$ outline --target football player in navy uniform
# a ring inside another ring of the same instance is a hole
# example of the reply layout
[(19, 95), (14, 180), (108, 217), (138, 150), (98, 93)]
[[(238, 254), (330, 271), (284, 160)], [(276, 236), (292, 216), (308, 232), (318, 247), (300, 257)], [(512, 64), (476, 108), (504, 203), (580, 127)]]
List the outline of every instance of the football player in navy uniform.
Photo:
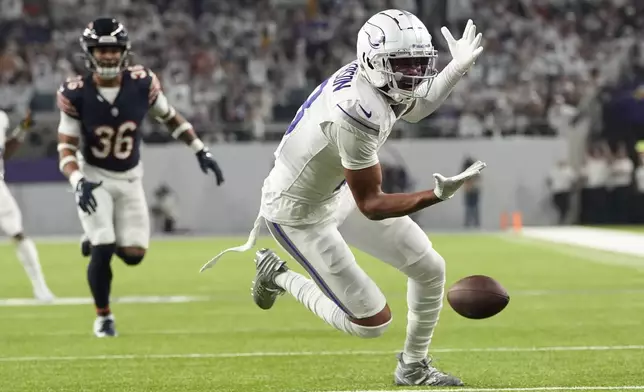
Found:
[(150, 232), (148, 210), (142, 184), (142, 166), (140, 162), (140, 146), (142, 137), (139, 126), (149, 112), (160, 121), (166, 124), (173, 137), (186, 143), (195, 153), (201, 170), (214, 172), (218, 186), (223, 182), (222, 172), (205, 145), (197, 136), (191, 124), (169, 104), (154, 73), (143, 66), (129, 64), (130, 41), (124, 25), (111, 18), (99, 18), (85, 28), (80, 40), (89, 74), (68, 79), (60, 88), (57, 95), (57, 102), (61, 116), (58, 131), (59, 168), (74, 188), (80, 220), (91, 245), (87, 277), (97, 310), (97, 317), (94, 323), (94, 334), (99, 337), (116, 336), (114, 317), (110, 311), (109, 300), (112, 277), (110, 262), (114, 253), (128, 265), (135, 266), (142, 261), (149, 243)]

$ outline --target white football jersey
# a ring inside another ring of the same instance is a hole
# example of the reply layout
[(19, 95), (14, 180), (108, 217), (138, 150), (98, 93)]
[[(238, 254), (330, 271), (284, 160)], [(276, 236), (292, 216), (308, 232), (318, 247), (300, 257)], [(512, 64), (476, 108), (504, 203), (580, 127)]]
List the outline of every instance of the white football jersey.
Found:
[(4, 155), (6, 139), (6, 134), (8, 130), (10, 125), (8, 116), (5, 112), (0, 110), (0, 180), (4, 179)]
[(275, 153), (275, 165), (266, 179), (262, 191), (261, 215), (270, 221), (280, 224), (309, 224), (319, 222), (330, 217), (338, 201), (338, 196), (344, 183), (344, 169), (359, 170), (378, 164), (378, 151), (388, 137), (395, 122), (409, 108), (401, 105), (395, 112), (386, 100), (385, 96), (365, 80), (358, 71), (358, 62), (354, 61), (341, 68), (314, 90), (298, 111)]

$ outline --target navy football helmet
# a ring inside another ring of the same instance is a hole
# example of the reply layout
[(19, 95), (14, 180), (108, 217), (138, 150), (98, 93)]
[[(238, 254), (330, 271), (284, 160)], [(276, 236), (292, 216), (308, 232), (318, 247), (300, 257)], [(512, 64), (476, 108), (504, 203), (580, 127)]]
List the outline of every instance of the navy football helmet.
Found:
[[(113, 18), (99, 18), (90, 23), (85, 29), (80, 39), (80, 43), (85, 56), (85, 66), (92, 72), (96, 72), (101, 78), (110, 79), (117, 77), (129, 64), (129, 58), (131, 45), (127, 30), (124, 25)], [(107, 55), (105, 56), (101, 55), (97, 58), (94, 48), (116, 49), (121, 53), (120, 57)]]

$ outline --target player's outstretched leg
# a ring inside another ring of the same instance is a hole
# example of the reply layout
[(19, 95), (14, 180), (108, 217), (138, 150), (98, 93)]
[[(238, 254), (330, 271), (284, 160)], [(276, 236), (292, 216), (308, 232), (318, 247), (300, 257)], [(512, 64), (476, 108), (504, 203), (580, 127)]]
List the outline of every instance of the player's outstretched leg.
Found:
[[(403, 351), (398, 357), (398, 363), (394, 375), (396, 385), (460, 386), (464, 384), (461, 380), (451, 375), (442, 372), (432, 366), (431, 359), (427, 359), (429, 347), (435, 326), (437, 325), (442, 304), (445, 281), (445, 260), (430, 245), (423, 232), (423, 240), (428, 243), (425, 252), (414, 259), (410, 259), (403, 265), (398, 266), (399, 270), (408, 276), (407, 298), (408, 308), (408, 316), (407, 335)], [(412, 235), (413, 231), (407, 230), (406, 235)], [(419, 245), (418, 249), (422, 249)]]
[(35, 245), (33, 241), (22, 234), (18, 234), (13, 237), (16, 244), (16, 250), (17, 256), (26, 272), (32, 284), (34, 295), (36, 299), (44, 301), (50, 301), (55, 298), (53, 294), (46, 284), (44, 276), (39, 260), (39, 256)]
[(252, 290), (254, 301), (261, 309), (270, 309), (276, 301), (277, 297), (285, 292), (289, 293), (312, 312), (338, 330), (362, 338), (375, 338), (381, 336), (386, 330), (391, 321), (391, 313), (385, 301), (384, 308), (373, 316), (362, 319), (356, 319), (350, 316), (324, 293), (313, 281), (287, 268), (286, 263), (282, 260), (272, 251), (268, 249), (261, 249), (256, 254), (255, 260), (257, 272)]
[[(427, 359), (428, 351), (434, 329), (438, 321), (442, 305), (445, 280), (445, 260), (429, 245), (423, 255), (415, 261), (411, 261), (397, 267), (409, 277), (407, 290), (408, 316), (407, 335), (403, 352), (398, 355), (398, 363), (394, 375), (396, 385), (458, 386), (463, 385), (462, 381), (456, 377), (442, 372), (432, 366), (431, 359)], [(406, 231), (409, 236), (410, 231)]]
[(109, 306), (109, 299), (111, 288), (112, 275), (111, 264), (111, 259), (115, 249), (115, 244), (92, 245), (90, 262), (87, 271), (87, 278), (96, 308), (97, 317), (94, 323), (93, 328), (94, 334), (98, 337), (112, 337), (117, 336), (114, 319)]
[(407, 292), (407, 302), (408, 306), (406, 338), (403, 349), (398, 358), (393, 380), (398, 385), (421, 386), (460, 386), (463, 382), (434, 368), (429, 357), (429, 349), (434, 330), (438, 322), (442, 306), (445, 281), (445, 260), (433, 247), (424, 231), (409, 217), (396, 218), (379, 221), (370, 221), (356, 210), (344, 223), (342, 229), (353, 245), (399, 270), (408, 277)]

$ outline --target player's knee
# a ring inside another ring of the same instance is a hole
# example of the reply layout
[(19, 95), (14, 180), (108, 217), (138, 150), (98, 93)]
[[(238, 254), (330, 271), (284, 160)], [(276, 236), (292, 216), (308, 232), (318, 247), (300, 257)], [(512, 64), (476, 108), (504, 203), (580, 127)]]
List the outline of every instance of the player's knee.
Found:
[(130, 256), (125, 255), (127, 256), (120, 257), (122, 261), (126, 264), (130, 266), (135, 266), (139, 264), (143, 261), (144, 255)]
[(420, 283), (439, 282), (444, 282), (445, 278), (445, 260), (435, 249), (429, 248), (420, 258), (404, 267), (403, 272), (410, 278)]
[(372, 339), (377, 338), (383, 335), (388, 328), (391, 321), (387, 322), (387, 323), (376, 326), (370, 326), (354, 325), (353, 328), (357, 336), (364, 339)]
[(117, 251), (118, 257), (126, 264), (131, 266), (135, 266), (141, 263), (145, 256), (146, 250), (145, 248), (137, 247), (120, 247)]
[(106, 228), (101, 228), (97, 229), (93, 228), (87, 231), (87, 236), (91, 244), (94, 246), (94, 244), (101, 245), (107, 245), (115, 247), (116, 240), (115, 235), (113, 230), (108, 227), (104, 227)]
[(25, 238), (25, 237), (24, 233), (19, 233), (17, 234), (16, 234), (12, 237), (14, 241), (18, 243), (23, 241)]
[(375, 315), (367, 318), (352, 320), (353, 328), (354, 331), (357, 336), (366, 339), (371, 339), (380, 337), (386, 332), (392, 320), (391, 310), (387, 304), (383, 309)]
[(91, 249), (91, 254), (90, 263), (95, 264), (107, 264), (110, 262), (113, 255), (116, 247), (114, 243), (109, 244), (101, 244), (93, 245)]

